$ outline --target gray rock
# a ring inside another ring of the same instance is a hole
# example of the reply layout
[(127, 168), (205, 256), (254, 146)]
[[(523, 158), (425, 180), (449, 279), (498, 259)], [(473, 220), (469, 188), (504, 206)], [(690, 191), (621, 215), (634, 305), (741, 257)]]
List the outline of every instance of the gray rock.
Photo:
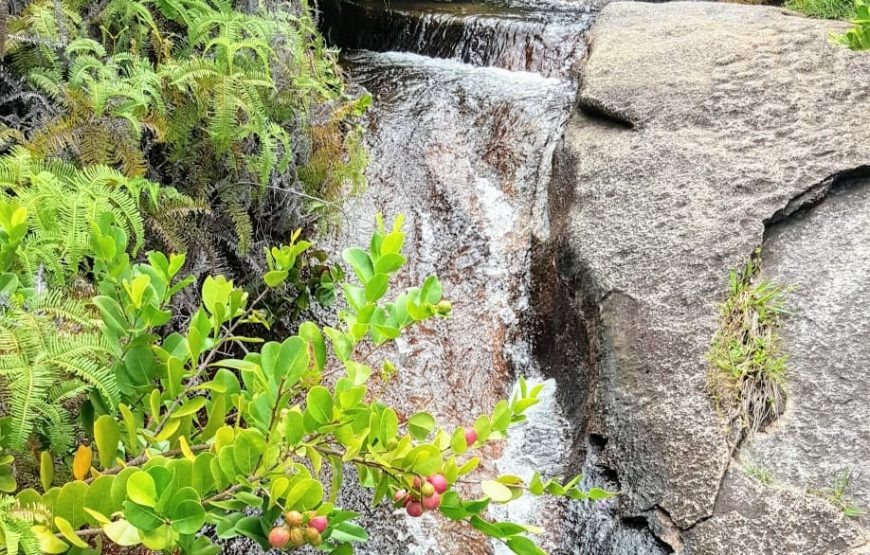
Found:
[(870, 505), (870, 403), (867, 398), (870, 388), (870, 298), (870, 228), (867, 221), (870, 210), (870, 180), (846, 182), (817, 206), (770, 228), (764, 247), (764, 277), (797, 288), (787, 296), (787, 315), (782, 328), (782, 337), (788, 358), (788, 410), (767, 433), (756, 436), (742, 450), (742, 459), (770, 472), (775, 482), (801, 489), (819, 490), (823, 496), (834, 495), (833, 486), (839, 472), (851, 473), (851, 479), (841, 501), (866, 510)]
[[(834, 46), (827, 37), (842, 24), (801, 18), (777, 8), (709, 3), (619, 3), (607, 5), (592, 32), (590, 56), (583, 72), (579, 110), (569, 123), (550, 194), (553, 243), (578, 297), (585, 299), (587, 327), (596, 338), (597, 359), (590, 378), (588, 398), (574, 401), (586, 406), (586, 431), (607, 440), (600, 462), (615, 472), (624, 493), (617, 512), (625, 518), (649, 517), (650, 527), (675, 548), (685, 539), (685, 553), (825, 553), (861, 545), (864, 533), (832, 511), (819, 510), (819, 501), (798, 492), (791, 496), (767, 488), (739, 487), (737, 471), (726, 474), (733, 458), (725, 432), (706, 394), (706, 352), (716, 327), (717, 306), (725, 294), (729, 270), (741, 267), (763, 240), (766, 223), (824, 195), (836, 178), (870, 162), (870, 56)], [(830, 392), (832, 402), (866, 404), (866, 380)], [(826, 461), (867, 452), (868, 437), (855, 430), (843, 430), (863, 446), (825, 450)], [(836, 373), (843, 355), (824, 352), (835, 344), (818, 343), (812, 360)], [(737, 513), (728, 507), (742, 504), (760, 507), (758, 515)], [(727, 506), (716, 501), (727, 493), (738, 500)], [(790, 450), (784, 433), (778, 449)], [(798, 464), (812, 466), (812, 459), (805, 455)]]
[(684, 534), (686, 553), (795, 554), (799, 553), (817, 555), (847, 553), (859, 542), (858, 531), (844, 524), (838, 509), (819, 499), (808, 498), (800, 492), (779, 488), (766, 487), (737, 471), (731, 470), (727, 475), (716, 506), (717, 516), (701, 522)]

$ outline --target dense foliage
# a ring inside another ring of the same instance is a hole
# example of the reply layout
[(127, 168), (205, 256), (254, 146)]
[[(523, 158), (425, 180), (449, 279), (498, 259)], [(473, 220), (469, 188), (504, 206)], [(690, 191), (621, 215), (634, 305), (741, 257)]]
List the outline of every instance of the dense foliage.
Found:
[(855, 0), (787, 0), (785, 6), (790, 9), (794, 10), (808, 16), (823, 19), (841, 19), (846, 20), (852, 18), (855, 14)]
[[(342, 254), (349, 273), (302, 238), (300, 228), (362, 184), (365, 155), (356, 121), (370, 100), (346, 94), (332, 53), (323, 47), (306, 4), (276, 3), (242, 11), (227, 0), (34, 0), (0, 5), (0, 217), (0, 553), (94, 553), (132, 549), (204, 555), (220, 551), (214, 542), (244, 535), (263, 545), (289, 549), (309, 545), (334, 554), (348, 554), (367, 534), (335, 501), (348, 471), (373, 492), (373, 503), (390, 502), (414, 517), (431, 510), (475, 528), (521, 554), (543, 553), (528, 536), (535, 528), (486, 519), (487, 506), (543, 493), (578, 499), (605, 499), (606, 490), (578, 490), (579, 476), (564, 483), (538, 476), (482, 478), (475, 472), (483, 444), (504, 438), (512, 425), (522, 422), (541, 389), (521, 381), (516, 395), (464, 425), (448, 430), (425, 411), (406, 418), (377, 399), (372, 383), (398, 371), (387, 359), (375, 364), (370, 355), (426, 320), (450, 316), (451, 308), (435, 275), (416, 286), (395, 292), (391, 284), (405, 264), (401, 217), (389, 229), (380, 217), (366, 248), (349, 248)], [(342, 306), (331, 327), (296, 318), (312, 301)], [(461, 482), (472, 498), (463, 498), (454, 486)]]
[(845, 45), (854, 50), (870, 50), (870, 0), (856, 0), (856, 6), (855, 15), (852, 21), (856, 26), (837, 38), (840, 43)]
[(350, 97), (345, 92), (333, 53), (326, 49), (305, 4), (275, 3), (268, 12), (242, 13), (227, 0), (114, 0), (93, 3), (80, 0), (33, 0), (6, 22), (2, 54), (9, 63), (3, 78), (12, 93), (0, 98), (0, 141), (23, 144), (36, 159), (59, 158), (82, 165), (113, 166), (129, 178), (143, 177), (174, 187), (186, 195), (143, 206), (158, 246), (198, 257), (196, 269), (241, 268), (243, 273), (263, 271), (257, 252), (318, 215), (345, 192), (345, 185), (362, 188), (365, 156), (356, 119), (366, 107), (369, 97)]

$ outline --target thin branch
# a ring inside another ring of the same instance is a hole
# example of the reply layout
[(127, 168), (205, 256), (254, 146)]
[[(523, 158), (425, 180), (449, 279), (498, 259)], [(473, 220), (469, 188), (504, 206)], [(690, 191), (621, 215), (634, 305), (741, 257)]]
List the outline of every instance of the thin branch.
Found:
[[(232, 336), (237, 327), (247, 318), (252, 314), (256, 306), (263, 300), (271, 289), (265, 287), (255, 300), (250, 304), (248, 309), (238, 318), (234, 322), (221, 336), (211, 349), (206, 357), (198, 367), (194, 375), (189, 378), (189, 381), (196, 381), (207, 368), (219, 351), (220, 348), (227, 339)], [(153, 432), (155, 436), (160, 433), (168, 422), (173, 411), (187, 398), (184, 393), (175, 399)]]

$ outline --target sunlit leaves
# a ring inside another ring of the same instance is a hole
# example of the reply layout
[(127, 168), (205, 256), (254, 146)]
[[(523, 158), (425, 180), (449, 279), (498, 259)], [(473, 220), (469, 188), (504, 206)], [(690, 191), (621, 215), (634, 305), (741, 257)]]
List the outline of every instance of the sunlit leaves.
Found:
[(127, 482), (127, 495), (130, 500), (140, 505), (147, 507), (155, 507), (157, 504), (157, 493), (155, 481), (151, 475), (142, 471), (138, 471), (129, 478)]
[(97, 419), (94, 425), (94, 436), (97, 447), (100, 463), (103, 468), (110, 468), (114, 463), (116, 453), (120, 439), (120, 427), (117, 421), (112, 417), (108, 415), (103, 415)]
[[(186, 331), (161, 337), (137, 316), (167, 289), (167, 277), (178, 271), (176, 259), (150, 254), (146, 280), (131, 275), (117, 308), (107, 301), (108, 318), (124, 318), (115, 331), (134, 342), (120, 371), (129, 371), (131, 391), (138, 392), (116, 415), (100, 413), (90, 417), (101, 470), (91, 469), (93, 452), (83, 444), (71, 461), (76, 481), (53, 488), (47, 459), (43, 461), (43, 496), (32, 490), (26, 495), (54, 512), (50, 532), (61, 534), (63, 547), (82, 546), (76, 532), (82, 526), (99, 527), (115, 544), (199, 555), (212, 555), (217, 548), (199, 533), (206, 522), (213, 524), (217, 538), (247, 537), (266, 547), (268, 532), (284, 510), (314, 511), (330, 520), (323, 537), (325, 549), (337, 554), (349, 553), (349, 544), (367, 540), (366, 531), (349, 521), (357, 516), (334, 506), (349, 466), (355, 469), (360, 483), (371, 490), (374, 504), (393, 497), (398, 489), (422, 488), (420, 482), (430, 476), (442, 491), (440, 511), (445, 517), (467, 523), (484, 534), (498, 538), (517, 554), (540, 554), (527, 535), (536, 530), (515, 523), (487, 521), (485, 512), (491, 503), (507, 503), (523, 495), (548, 493), (578, 499), (603, 499), (613, 494), (594, 488), (587, 493), (578, 488), (579, 476), (567, 482), (507, 475), (480, 481), (476, 474), (483, 445), (504, 438), (510, 426), (522, 422), (542, 389), (521, 379), (511, 401), (499, 401), (490, 413), (471, 416), (459, 426), (442, 427), (432, 413), (403, 414), (376, 399), (380, 384), (367, 357), (416, 323), (449, 313), (440, 281), (429, 276), (422, 285), (392, 294), (389, 283), (403, 265), (401, 220), (388, 232), (381, 219), (368, 249), (349, 249), (344, 256), (359, 283), (339, 283), (350, 301), (333, 328), (305, 321), (296, 334), (279, 341), (260, 342), (248, 329), (260, 325), (257, 306), (248, 306), (247, 294), (223, 277), (206, 277), (201, 288), (202, 306), (185, 322)], [(289, 245), (270, 251), (268, 286), (279, 288), (308, 246), (294, 235)], [(463, 499), (451, 488), (459, 481), (477, 484), (477, 499)], [(46, 548), (57, 550), (61, 547), (45, 537)], [(235, 335), (242, 323), (246, 337)]]

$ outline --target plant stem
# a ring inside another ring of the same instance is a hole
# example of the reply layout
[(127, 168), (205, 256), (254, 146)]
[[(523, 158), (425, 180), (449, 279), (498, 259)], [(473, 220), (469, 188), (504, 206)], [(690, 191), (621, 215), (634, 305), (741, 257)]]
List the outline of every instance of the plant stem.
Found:
[[(238, 318), (233, 323), (219, 338), (210, 350), (205, 359), (201, 362), (193, 376), (188, 379), (188, 381), (195, 381), (208, 367), (218, 352), (220, 347), (233, 333), (243, 320), (250, 316), (257, 305), (263, 300), (270, 290), (269, 288), (265, 288), (249, 306), (249, 308)], [(168, 422), (173, 411), (187, 398), (185, 394), (180, 394), (174, 401), (158, 424), (153, 433), (156, 435), (160, 433)]]

